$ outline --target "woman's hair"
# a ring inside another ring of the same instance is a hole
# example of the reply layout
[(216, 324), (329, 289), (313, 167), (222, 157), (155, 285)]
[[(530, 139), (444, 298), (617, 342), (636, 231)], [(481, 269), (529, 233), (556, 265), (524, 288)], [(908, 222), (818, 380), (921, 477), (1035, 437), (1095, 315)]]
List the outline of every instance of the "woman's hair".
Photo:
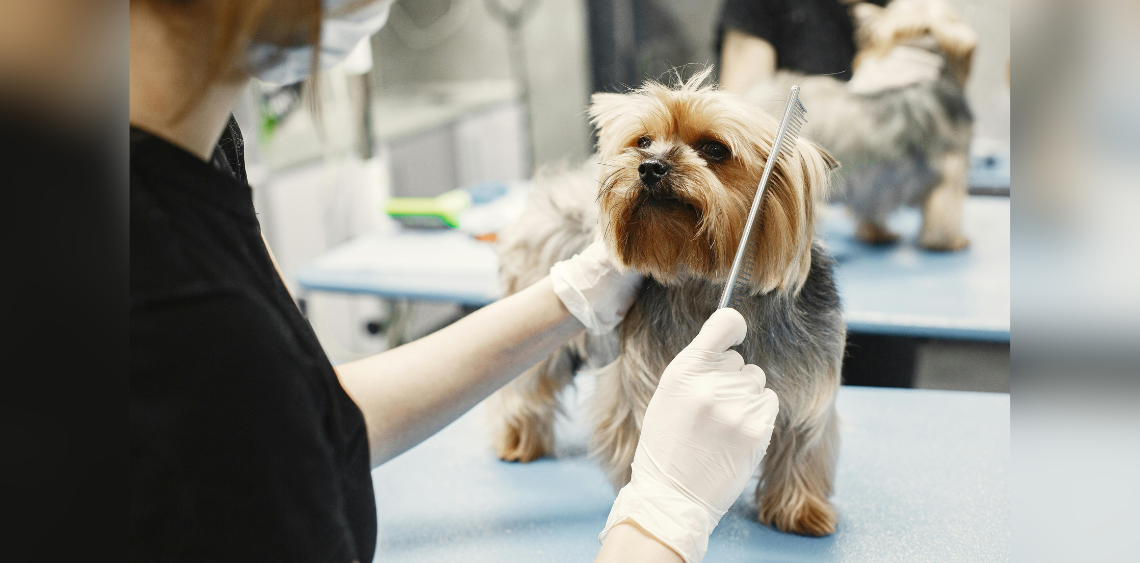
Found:
[[(249, 67), (246, 55), (252, 42), (256, 42), (285, 48), (320, 44), (323, 0), (130, 0), (145, 4), (166, 21), (176, 40), (184, 43), (188, 52), (199, 58), (192, 85), (185, 99), (185, 107), (191, 106), (211, 84), (219, 80), (242, 79), (254, 74), (255, 69)], [(352, 12), (376, 0), (345, 0), (336, 6), (336, 12)], [(319, 49), (313, 49), (312, 64), (314, 73), (319, 67)]]
[[(192, 107), (212, 84), (220, 80), (239, 80), (252, 76), (256, 70), (250, 67), (246, 54), (254, 42), (284, 48), (320, 44), (324, 0), (131, 0), (132, 4), (139, 3), (145, 4), (165, 21), (174, 35), (174, 40), (184, 43), (187, 53), (198, 58), (189, 85), (177, 116)], [(378, 0), (342, 0), (333, 7), (334, 14), (350, 13)], [(309, 101), (315, 118), (320, 119), (316, 89), (309, 87)], [(319, 49), (313, 49), (311, 64), (313, 75), (319, 68)]]
[[(211, 84), (221, 80), (239, 80), (252, 75), (255, 70), (249, 66), (246, 54), (253, 41), (281, 47), (291, 47), (318, 44), (320, 40), (322, 9), (322, 0), (131, 0), (132, 3), (144, 3), (165, 22), (173, 36), (172, 40), (181, 43), (192, 67), (187, 77), (191, 81), (182, 103), (183, 110), (192, 106), (205, 92)], [(316, 69), (318, 51), (314, 49), (313, 65)]]

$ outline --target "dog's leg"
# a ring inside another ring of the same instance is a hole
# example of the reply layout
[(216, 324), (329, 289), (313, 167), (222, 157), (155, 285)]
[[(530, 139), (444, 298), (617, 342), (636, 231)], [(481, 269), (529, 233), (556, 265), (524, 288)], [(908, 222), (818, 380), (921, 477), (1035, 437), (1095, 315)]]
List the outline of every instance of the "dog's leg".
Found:
[(956, 251), (968, 246), (968, 239), (961, 233), (962, 209), (968, 190), (968, 158), (966, 153), (955, 152), (944, 155), (937, 161), (936, 166), (941, 175), (941, 180), (928, 194), (922, 206), (923, 216), (923, 223), (918, 242), (919, 246), (927, 250), (942, 251)]
[(616, 491), (628, 483), (631, 477), (631, 465), (640, 435), (641, 425), (649, 400), (652, 396), (664, 366), (659, 370), (653, 371), (628, 350), (613, 362), (598, 371), (596, 388), (591, 404), (594, 427), (590, 447), (591, 456), (595, 457), (608, 473), (609, 480)]
[(559, 408), (558, 397), (562, 389), (572, 382), (576, 364), (574, 353), (568, 348), (564, 348), (529, 369), (513, 381), (492, 395), (488, 403), (488, 414), (495, 427), (493, 431), (493, 445), (499, 457), (506, 461), (530, 462), (554, 451), (554, 417)]
[(756, 491), (760, 523), (773, 526), (782, 531), (811, 536), (825, 536), (835, 532), (838, 515), (828, 499), (832, 491), (835, 469), (839, 448), (838, 418), (834, 405), (834, 390), (824, 403), (814, 408), (810, 405), (803, 406), (808, 412), (800, 411), (790, 420), (783, 416), (786, 411), (782, 409), (766, 456), (760, 485)]
[(897, 242), (901, 236), (889, 230), (881, 222), (860, 218), (855, 233), (855, 237), (862, 242), (870, 244), (889, 244)]
[(873, 245), (892, 244), (900, 240), (900, 235), (889, 230), (886, 225), (886, 218), (898, 205), (898, 192), (902, 189), (897, 182), (884, 182), (884, 176), (892, 176), (886, 172), (890, 167), (881, 165), (859, 167), (850, 173), (843, 185), (842, 193), (846, 194), (848, 210), (856, 221), (855, 238), (864, 243)]

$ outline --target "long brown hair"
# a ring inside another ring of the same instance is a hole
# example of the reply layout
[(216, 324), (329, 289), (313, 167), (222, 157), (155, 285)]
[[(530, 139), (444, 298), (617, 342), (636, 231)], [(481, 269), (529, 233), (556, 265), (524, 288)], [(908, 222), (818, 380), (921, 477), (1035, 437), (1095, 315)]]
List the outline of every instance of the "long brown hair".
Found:
[[(187, 110), (203, 95), (210, 85), (220, 80), (236, 80), (250, 76), (254, 69), (249, 68), (245, 55), (253, 41), (281, 47), (290, 47), (319, 44), (320, 39), (322, 11), (322, 0), (130, 0), (145, 3), (165, 20), (177, 40), (184, 44), (188, 53), (194, 53), (200, 58), (194, 73), (193, 82), (182, 101), (181, 110)], [(312, 67), (317, 68), (319, 52), (314, 48)]]

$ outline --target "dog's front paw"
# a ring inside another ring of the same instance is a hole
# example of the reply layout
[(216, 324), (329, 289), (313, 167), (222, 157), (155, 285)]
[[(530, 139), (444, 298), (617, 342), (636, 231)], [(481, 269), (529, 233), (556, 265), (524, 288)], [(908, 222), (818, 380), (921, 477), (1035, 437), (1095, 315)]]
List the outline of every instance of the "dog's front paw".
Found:
[(497, 455), (504, 461), (521, 462), (530, 462), (542, 457), (548, 453), (549, 448), (548, 437), (544, 435), (543, 429), (537, 428), (535, 424), (526, 424), (518, 425), (512, 422), (504, 423), (499, 430), (494, 443)]
[(888, 230), (884, 227), (867, 221), (860, 221), (855, 232), (855, 237), (859, 240), (865, 243), (878, 245), (883, 244), (892, 244), (898, 241), (901, 236)]
[(828, 501), (820, 499), (812, 495), (804, 495), (799, 503), (793, 505), (783, 504), (774, 497), (766, 497), (761, 503), (758, 520), (763, 524), (773, 526), (783, 532), (816, 537), (829, 535), (835, 532), (838, 519), (837, 513)]
[(951, 236), (928, 236), (924, 234), (918, 239), (918, 245), (922, 248), (929, 251), (948, 252), (962, 250), (968, 246), (969, 241), (966, 237), (959, 234)]

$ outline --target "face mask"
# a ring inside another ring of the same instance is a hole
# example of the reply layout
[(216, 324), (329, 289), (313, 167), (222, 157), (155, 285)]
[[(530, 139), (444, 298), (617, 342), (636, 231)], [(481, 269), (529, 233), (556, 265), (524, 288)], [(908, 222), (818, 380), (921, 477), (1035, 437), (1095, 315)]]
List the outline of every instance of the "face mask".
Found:
[[(325, 15), (322, 22), (319, 58), (319, 66), (321, 70), (327, 69), (344, 60), (361, 41), (379, 31), (387, 21), (390, 7), (395, 0), (378, 0), (354, 13), (332, 16), (338, 6), (342, 5), (348, 0), (322, 0), (322, 10)], [(293, 84), (308, 78), (312, 69), (312, 46), (292, 47), (281, 47), (255, 42), (250, 48), (247, 57), (256, 77), (263, 81), (284, 85)]]

